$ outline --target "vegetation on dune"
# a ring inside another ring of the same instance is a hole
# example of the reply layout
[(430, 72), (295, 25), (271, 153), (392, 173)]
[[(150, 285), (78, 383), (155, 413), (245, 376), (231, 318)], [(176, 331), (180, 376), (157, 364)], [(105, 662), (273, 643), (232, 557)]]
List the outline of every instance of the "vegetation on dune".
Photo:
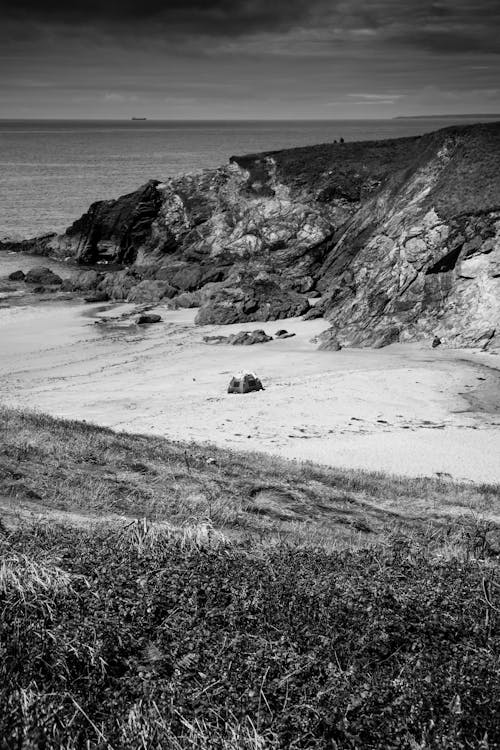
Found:
[(429, 478), (413, 479), (322, 467), (312, 464), (296, 463), (260, 454), (240, 453), (210, 446), (174, 442), (150, 436), (119, 433), (89, 424), (55, 419), (42, 414), (24, 412), (0, 407), (0, 515), (11, 522), (27, 513), (80, 514), (82, 520), (100, 517), (121, 516), (180, 524), (204, 520), (234, 535), (278, 535), (331, 546), (370, 543), (397, 529), (408, 533), (424, 524), (439, 525), (461, 515), (479, 514), (486, 520), (498, 521), (499, 486), (461, 484)]
[[(143, 436), (120, 434), (94, 426), (1, 408), (0, 467), (0, 593), (0, 748), (7, 750), (147, 749), (199, 750), (378, 749), (500, 749), (500, 626), (500, 530), (495, 521), (499, 489), (334, 470)], [(45, 520), (28, 521), (27, 512), (44, 512)]]

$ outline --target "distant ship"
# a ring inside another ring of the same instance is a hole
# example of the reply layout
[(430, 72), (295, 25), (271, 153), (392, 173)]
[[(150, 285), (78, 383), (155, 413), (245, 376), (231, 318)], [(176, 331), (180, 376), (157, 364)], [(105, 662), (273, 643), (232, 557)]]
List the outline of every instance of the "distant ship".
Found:
[(132, 117), (131, 120), (136, 121), (144, 121), (148, 119), (145, 117)]

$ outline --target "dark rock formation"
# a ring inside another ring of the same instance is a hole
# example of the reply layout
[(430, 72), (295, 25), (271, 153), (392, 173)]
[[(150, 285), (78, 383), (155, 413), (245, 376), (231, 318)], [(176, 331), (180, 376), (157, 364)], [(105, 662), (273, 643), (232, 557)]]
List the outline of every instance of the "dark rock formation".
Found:
[(18, 270), (13, 272), (8, 275), (8, 279), (12, 281), (21, 281), (25, 279), (25, 275), (23, 271), (22, 270)]
[(214, 344), (247, 345), (245, 346), (261, 343), (266, 343), (273, 340), (273, 337), (266, 334), (264, 330), (258, 329), (251, 332), (246, 331), (242, 331), (238, 333), (227, 336), (220, 335), (206, 336), (204, 338), (205, 343)]
[(284, 329), (280, 329), (275, 333), (276, 338), (280, 339), (284, 339), (293, 337), (297, 334), (288, 331)]
[(270, 279), (260, 279), (239, 279), (235, 286), (223, 285), (214, 285), (212, 289), (207, 291), (205, 301), (195, 319), (197, 324), (229, 324), (246, 321), (266, 321), (303, 315), (309, 308), (309, 304), (306, 298), (289, 289), (280, 287), (277, 281)]
[(162, 319), (160, 315), (156, 314), (148, 313), (150, 314), (141, 314), (138, 318), (136, 322), (138, 325), (151, 324), (161, 322)]
[(323, 350), (327, 350), (338, 351), (342, 348), (338, 340), (338, 334), (335, 328), (331, 327), (325, 331), (320, 334), (317, 338), (317, 342), (319, 343), (318, 349)]
[[(107, 260), (129, 266), (121, 271), (106, 274), (93, 289), (107, 292), (112, 299), (172, 297), (172, 292), (197, 295), (201, 308), (196, 319), (199, 324), (262, 321), (304, 314), (309, 318), (322, 314), (331, 321), (340, 345), (369, 346), (438, 336), (445, 346), (500, 346), (500, 122), (470, 126), (455, 126), (419, 137), (359, 143), (328, 144), (231, 158), (227, 166), (162, 182), (153, 181), (118, 200), (97, 202), (61, 236), (50, 235), (21, 243), (5, 243), (2, 248), (74, 257), (82, 264)], [(309, 311), (307, 295), (322, 292), (321, 306)], [(145, 286), (145, 280), (166, 283), (164, 295), (157, 285)], [(491, 339), (483, 334), (494, 329)]]
[(44, 267), (31, 268), (24, 277), (24, 281), (27, 283), (44, 285), (48, 286), (55, 285), (62, 285), (62, 278), (60, 277), (48, 268)]

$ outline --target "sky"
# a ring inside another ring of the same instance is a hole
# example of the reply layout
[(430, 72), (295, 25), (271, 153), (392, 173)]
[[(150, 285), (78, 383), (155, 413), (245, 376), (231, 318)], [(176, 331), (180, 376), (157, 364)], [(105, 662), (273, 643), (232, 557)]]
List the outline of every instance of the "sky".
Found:
[(0, 118), (128, 118), (141, 115), (152, 119), (330, 119), (500, 112), (500, 0), (205, 0), (0, 0)]

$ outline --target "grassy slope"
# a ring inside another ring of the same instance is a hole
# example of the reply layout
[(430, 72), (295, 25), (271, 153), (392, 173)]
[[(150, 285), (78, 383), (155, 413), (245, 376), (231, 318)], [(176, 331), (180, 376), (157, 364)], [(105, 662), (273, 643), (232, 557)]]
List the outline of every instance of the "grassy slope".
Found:
[[(16, 527), (0, 538), (0, 748), (25, 750), (66, 748), (243, 750), (436, 748), (500, 748), (500, 729), (497, 719), (500, 702), (500, 622), (499, 527), (492, 522), (499, 505), (499, 489), (334, 470), (140, 436), (116, 434), (107, 429), (4, 409), (0, 411), (0, 493), (7, 522), (24, 509), (75, 512), (79, 524), (27, 523), (23, 512)], [(185, 525), (180, 531), (173, 526), (129, 521), (140, 515)], [(80, 523), (82, 514), (107, 519), (92, 526)], [(108, 520), (118, 512), (130, 517), (128, 521)], [(456, 522), (457, 513), (468, 511), (470, 520)], [(478, 522), (476, 512), (491, 520)]]
[(409, 479), (295, 463), (260, 454), (238, 453), (206, 445), (184, 444), (150, 436), (122, 434), (90, 424), (59, 420), (41, 414), (25, 413), (0, 407), (0, 515), (12, 517), (18, 512), (37, 509), (75, 513), (91, 517), (115, 515), (181, 524), (194, 519), (208, 519), (216, 526), (237, 532), (288, 533), (318, 540), (325, 537), (351, 542), (354, 537), (376, 538), (396, 526), (407, 530), (425, 523), (441, 524), (461, 514), (481, 514), (485, 519), (499, 520), (498, 487), (461, 485), (435, 479)]

